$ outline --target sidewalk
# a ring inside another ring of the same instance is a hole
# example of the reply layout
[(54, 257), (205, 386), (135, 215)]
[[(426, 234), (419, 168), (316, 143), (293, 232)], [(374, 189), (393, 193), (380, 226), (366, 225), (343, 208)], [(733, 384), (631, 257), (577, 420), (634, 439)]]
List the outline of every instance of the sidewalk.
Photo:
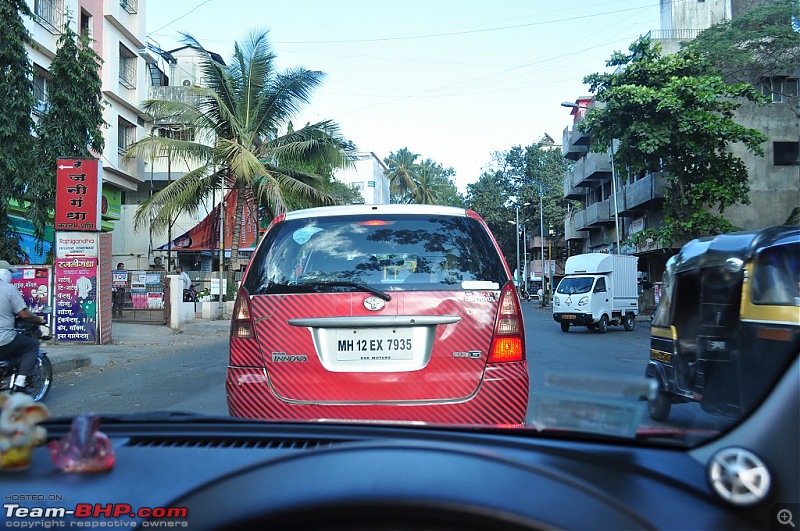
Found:
[(77, 343), (42, 344), (41, 349), (46, 351), (52, 363), (54, 373), (61, 373), (92, 365), (103, 366), (118, 363), (137, 358), (139, 354), (150, 353), (154, 350), (167, 350), (174, 347), (194, 344), (198, 339), (206, 337), (229, 337), (230, 319), (222, 320), (196, 319), (185, 324), (178, 330), (159, 324), (133, 323), (112, 323), (112, 343), (104, 345)]

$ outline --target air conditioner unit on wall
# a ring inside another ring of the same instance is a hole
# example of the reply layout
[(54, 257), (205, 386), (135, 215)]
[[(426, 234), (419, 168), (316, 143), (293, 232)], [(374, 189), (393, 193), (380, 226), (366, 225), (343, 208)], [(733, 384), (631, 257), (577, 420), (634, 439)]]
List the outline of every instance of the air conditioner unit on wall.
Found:
[(186, 87), (189, 87), (193, 85), (193, 84), (192, 80), (188, 79), (186, 79), (182, 81), (182, 85)]

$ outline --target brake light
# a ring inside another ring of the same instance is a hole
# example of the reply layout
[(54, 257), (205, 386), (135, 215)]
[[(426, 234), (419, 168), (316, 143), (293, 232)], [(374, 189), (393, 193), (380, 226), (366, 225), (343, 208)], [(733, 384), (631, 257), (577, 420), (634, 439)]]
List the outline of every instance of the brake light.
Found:
[(250, 316), (249, 301), (248, 293), (243, 289), (239, 289), (233, 311), (231, 329), (231, 338), (250, 339), (254, 338), (253, 328)]
[(521, 308), (511, 282), (502, 291), (492, 342), (489, 353), (488, 362), (493, 363), (521, 361), (525, 359), (524, 329)]

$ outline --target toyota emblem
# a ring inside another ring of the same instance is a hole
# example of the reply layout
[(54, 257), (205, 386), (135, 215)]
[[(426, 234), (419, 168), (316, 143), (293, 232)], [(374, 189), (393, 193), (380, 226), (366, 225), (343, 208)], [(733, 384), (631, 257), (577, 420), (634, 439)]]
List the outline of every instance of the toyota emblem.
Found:
[(384, 308), (385, 304), (385, 300), (378, 297), (372, 296), (365, 299), (363, 304), (366, 309), (372, 311), (378, 311)]

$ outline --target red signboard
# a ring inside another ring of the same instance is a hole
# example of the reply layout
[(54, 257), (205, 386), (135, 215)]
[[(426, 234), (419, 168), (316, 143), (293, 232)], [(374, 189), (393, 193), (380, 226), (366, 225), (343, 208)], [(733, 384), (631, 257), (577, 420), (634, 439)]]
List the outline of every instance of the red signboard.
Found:
[(56, 201), (54, 227), (56, 231), (100, 231), (102, 186), (101, 169), (100, 161), (96, 159), (76, 159), (58, 158), (57, 164)]

